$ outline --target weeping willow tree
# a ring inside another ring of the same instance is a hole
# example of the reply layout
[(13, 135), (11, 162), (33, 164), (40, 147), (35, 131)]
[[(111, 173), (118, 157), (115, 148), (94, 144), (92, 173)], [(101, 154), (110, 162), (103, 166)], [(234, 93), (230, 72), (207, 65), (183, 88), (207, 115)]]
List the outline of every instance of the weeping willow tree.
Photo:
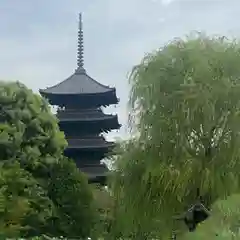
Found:
[(224, 37), (209, 37), (202, 34), (198, 34), (182, 39), (176, 39), (163, 47), (145, 57), (140, 64), (134, 67), (130, 77), (131, 92), (129, 101), (130, 109), (129, 125), (132, 132), (136, 137), (125, 143), (120, 148), (116, 163), (117, 168), (115, 176), (112, 182), (112, 187), (116, 200), (116, 223), (112, 228), (112, 232), (135, 239), (143, 239), (155, 237), (162, 238), (169, 237), (172, 230), (185, 231), (184, 224), (175, 220), (174, 216), (182, 213), (192, 204), (201, 200), (207, 208), (219, 197), (223, 198), (239, 190), (239, 182), (238, 175), (240, 168), (240, 66), (240, 45), (238, 41), (229, 40)]

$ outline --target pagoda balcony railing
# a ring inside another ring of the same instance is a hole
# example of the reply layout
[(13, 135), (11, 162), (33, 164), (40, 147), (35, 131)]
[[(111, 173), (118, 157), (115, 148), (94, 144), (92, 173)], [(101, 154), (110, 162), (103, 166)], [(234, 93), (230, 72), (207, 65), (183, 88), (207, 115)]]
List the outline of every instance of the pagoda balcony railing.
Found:
[(96, 165), (98, 164), (94, 165), (96, 166), (92, 166), (80, 167), (81, 171), (88, 175), (88, 177), (90, 177), (105, 176), (109, 173), (109, 170), (105, 165), (101, 164)]
[(94, 168), (96, 169), (88, 169), (84, 170), (86, 169), (81, 169), (82, 173), (83, 172), (89, 177), (105, 176), (108, 174), (108, 170), (99, 168)]
[(79, 136), (81, 135), (71, 136), (69, 135), (65, 138), (70, 139), (81, 139), (85, 140), (89, 139), (92, 140), (105, 141), (105, 140), (104, 136), (98, 135), (83, 135)]
[(60, 119), (82, 119), (103, 118), (111, 118), (115, 116), (116, 115), (108, 114), (104, 114), (104, 113), (100, 111), (96, 111), (90, 112), (91, 111), (85, 112), (76, 112), (70, 111), (72, 112), (64, 111), (59, 111), (56, 116)]
[(115, 143), (113, 142), (109, 142), (105, 141), (100, 138), (101, 139), (67, 139), (68, 144), (68, 148), (93, 148), (95, 147), (99, 148), (110, 147), (114, 146)]
[(93, 163), (89, 163), (89, 161), (85, 163), (81, 164), (81, 160), (79, 163), (80, 163), (79, 166), (81, 168), (91, 168), (89, 169), (93, 168), (98, 167), (106, 169), (108, 169), (105, 163), (102, 163), (98, 161), (99, 162)]
[(91, 171), (95, 169), (98, 169), (104, 171), (108, 170), (107, 166), (103, 164), (93, 164), (91, 165), (86, 165), (80, 166), (80, 169), (85, 169), (86, 172), (86, 170)]

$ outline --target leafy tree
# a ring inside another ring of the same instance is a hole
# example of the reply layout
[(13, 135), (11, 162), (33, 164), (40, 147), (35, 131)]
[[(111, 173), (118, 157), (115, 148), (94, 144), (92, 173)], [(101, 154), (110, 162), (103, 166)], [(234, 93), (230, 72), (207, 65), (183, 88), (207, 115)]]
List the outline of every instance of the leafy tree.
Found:
[(48, 194), (50, 198), (53, 202), (55, 206), (55, 214), (50, 223), (49, 224), (49, 232), (54, 236), (63, 236), (71, 238), (76, 238), (80, 237), (84, 239), (90, 236), (91, 231), (95, 223), (95, 219), (97, 218), (97, 213), (96, 209), (94, 205), (93, 196), (91, 189), (88, 184), (87, 178), (81, 173), (79, 171), (74, 163), (69, 161), (67, 158), (63, 158), (59, 163), (54, 164), (51, 169), (51, 177), (49, 181), (48, 190)]
[(176, 39), (144, 58), (141, 63), (134, 68), (130, 77), (131, 90), (130, 99), (130, 125), (132, 132), (136, 137), (123, 145), (117, 161), (118, 166), (113, 184), (114, 194), (118, 201), (121, 216), (118, 225), (125, 236), (131, 234), (133, 239), (141, 239), (170, 236), (172, 230), (187, 231), (183, 224), (174, 220), (175, 216), (184, 212), (189, 206), (197, 201), (201, 201), (208, 207), (219, 198), (223, 198), (239, 190), (239, 184), (240, 130), (239, 122), (240, 118), (240, 70), (239, 66), (240, 58), (240, 46), (238, 41), (231, 41), (223, 37), (210, 37), (201, 34), (188, 37), (184, 40)]
[(20, 168), (19, 164), (17, 162), (9, 164), (1, 164), (0, 171), (0, 232), (2, 237), (9, 238), (17, 238), (20, 236), (24, 237), (25, 236), (32, 232), (32, 234), (38, 235), (46, 226), (46, 222), (52, 215), (53, 205), (51, 201), (41, 187), (37, 181), (33, 178), (31, 174)]
[[(41, 233), (57, 236), (72, 236), (85, 237), (90, 231), (90, 227), (93, 221), (94, 215), (94, 209), (92, 206), (92, 199), (91, 192), (84, 175), (80, 173), (72, 161), (63, 157), (63, 151), (66, 145), (66, 141), (63, 133), (59, 131), (57, 119), (51, 112), (46, 100), (35, 94), (20, 83), (0, 82), (0, 163), (9, 165), (19, 163), (20, 169), (13, 183), (15, 182), (16, 192), (21, 191), (22, 184), (21, 179), (17, 180), (18, 174), (25, 181), (29, 177), (29, 187), (32, 194), (26, 195), (26, 204), (31, 200), (31, 206), (30, 210), (26, 209), (23, 213), (23, 218), (18, 224), (21, 228), (27, 226), (30, 230), (25, 234), (30, 236), (35, 235), (34, 229)], [(47, 198), (46, 201), (52, 204), (52, 208), (48, 209), (43, 201), (39, 207), (42, 193)], [(42, 225), (32, 218), (31, 211), (38, 213), (39, 217), (43, 221)], [(12, 183), (3, 179), (7, 193), (11, 191)], [(2, 207), (7, 211), (11, 211), (11, 200), (8, 205)], [(10, 166), (9, 173), (14, 174)], [(40, 217), (46, 213), (50, 213), (45, 217)], [(14, 198), (15, 202), (20, 198)], [(36, 197), (35, 201), (30, 199)], [(26, 205), (26, 208), (30, 206)]]
[(109, 230), (110, 230), (114, 216), (113, 217), (114, 209), (114, 199), (109, 189), (101, 186), (97, 184), (92, 184), (92, 190), (94, 198), (94, 204), (96, 208), (98, 211), (98, 218), (96, 218), (96, 220), (94, 228), (92, 232), (93, 239), (99, 239), (99, 237), (102, 237), (103, 239), (107, 239)]
[(47, 102), (38, 95), (34, 94), (31, 90), (27, 89), (24, 85), (18, 82), (17, 83), (1, 82), (0, 87), (0, 123), (1, 121), (0, 130), (0, 159), (9, 161), (17, 159), (20, 162), (21, 166), (35, 175), (35, 177), (43, 177), (43, 174), (49, 170), (47, 170), (49, 163), (56, 162), (61, 156), (66, 144), (65, 138), (63, 133), (59, 131), (57, 119), (51, 112)]
[(219, 240), (232, 240), (236, 239), (236, 240), (240, 238), (239, 226), (240, 210), (240, 194), (234, 194), (224, 200), (219, 200), (213, 205), (212, 209), (212, 213), (210, 217), (200, 225), (198, 226), (197, 230), (193, 233), (189, 233), (184, 236), (182, 240), (203, 240), (201, 239), (212, 240), (216, 239)]

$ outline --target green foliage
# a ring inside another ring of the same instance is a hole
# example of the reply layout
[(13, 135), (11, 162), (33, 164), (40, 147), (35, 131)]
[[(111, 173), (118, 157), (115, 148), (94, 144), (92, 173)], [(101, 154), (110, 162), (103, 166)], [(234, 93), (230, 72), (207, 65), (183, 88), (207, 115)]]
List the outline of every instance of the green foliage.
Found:
[(108, 239), (108, 234), (109, 230), (111, 227), (113, 219), (114, 209), (114, 199), (110, 190), (102, 186), (93, 183), (92, 188), (94, 199), (95, 207), (97, 208), (99, 215), (97, 220), (96, 218), (96, 223), (94, 228), (93, 231), (93, 239), (99, 239), (99, 237), (102, 237), (102, 239)]
[(194, 233), (189, 233), (184, 236), (183, 240), (203, 240), (201, 239), (210, 240), (229, 240), (240, 239), (240, 234), (239, 230), (240, 224), (240, 195), (236, 194), (229, 197), (225, 200), (220, 200), (215, 203), (212, 208), (211, 217), (202, 223), (197, 229)]
[(88, 184), (87, 179), (82, 173), (80, 173), (75, 164), (67, 158), (64, 158), (56, 164), (52, 166), (49, 184), (48, 187), (48, 193), (50, 198), (53, 202), (55, 206), (55, 216), (49, 224), (51, 235), (56, 236), (66, 236), (70, 238), (76, 238), (80, 237), (84, 238), (88, 237), (95, 223), (95, 219), (97, 218), (96, 211), (94, 207), (93, 197), (91, 189)]
[[(57, 237), (61, 236), (82, 238), (88, 235), (94, 220), (95, 212), (92, 206), (92, 195), (86, 179), (79, 171), (72, 161), (63, 157), (63, 151), (66, 145), (66, 141), (63, 133), (59, 131), (57, 119), (51, 112), (47, 102), (20, 83), (0, 82), (0, 162), (2, 171), (0, 175), (0, 194), (1, 200), (0, 207), (4, 213), (2, 216), (2, 227), (1, 232), (9, 236), (20, 233), (22, 237), (29, 237), (44, 234)], [(11, 213), (15, 212), (16, 216)]]
[(121, 210), (119, 219), (127, 219), (125, 224), (123, 220), (118, 220), (121, 232), (125, 231), (126, 236), (133, 233), (135, 238), (142, 239), (158, 237), (170, 236), (170, 232), (175, 229), (181, 231), (186, 230), (182, 224), (173, 220), (174, 216), (180, 214), (201, 197), (208, 208), (219, 197), (223, 198), (239, 190), (239, 185), (240, 129), (239, 121), (240, 117), (240, 69), (238, 65), (240, 61), (240, 44), (236, 41), (230, 41), (225, 38), (212, 38), (202, 35), (189, 37), (185, 40), (176, 39), (153, 53), (146, 56), (140, 64), (134, 68), (130, 77), (131, 90), (130, 101), (130, 126), (136, 138), (122, 145), (117, 162), (118, 168), (113, 185), (114, 193)]
[(52, 214), (53, 205), (39, 184), (29, 173), (24, 170), (20, 168), (19, 164), (16, 162), (14, 163), (1, 165), (0, 170), (0, 231), (3, 236), (7, 237), (16, 238), (20, 236), (25, 236), (31, 232), (37, 235), (46, 227), (46, 222)]
[(21, 164), (21, 166), (35, 174), (44, 174), (45, 168), (49, 163), (56, 161), (61, 156), (66, 144), (63, 133), (59, 131), (57, 120), (51, 112), (47, 102), (38, 95), (34, 94), (31, 90), (27, 89), (22, 83), (9, 83), (1, 82), (0, 85), (0, 142), (0, 159), (9, 161), (17, 159)]

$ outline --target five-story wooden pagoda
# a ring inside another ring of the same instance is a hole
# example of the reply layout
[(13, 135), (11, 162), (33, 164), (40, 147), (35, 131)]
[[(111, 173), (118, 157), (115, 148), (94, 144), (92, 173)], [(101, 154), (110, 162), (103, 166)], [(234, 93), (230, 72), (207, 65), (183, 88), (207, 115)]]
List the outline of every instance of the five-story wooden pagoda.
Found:
[(113, 146), (114, 148), (114, 142), (109, 142), (105, 140), (103, 133), (106, 133), (114, 129), (119, 129), (118, 116), (116, 115), (104, 114), (102, 108), (113, 104), (117, 104), (118, 100), (116, 96), (116, 92), (115, 88), (108, 87), (98, 82), (89, 76), (84, 68), (83, 49), (83, 39), (82, 18), (80, 13), (79, 21), (78, 42), (77, 68), (73, 74), (65, 80), (54, 86), (41, 90), (40, 89), (40, 94), (49, 100), (50, 104), (58, 106), (57, 116), (59, 120), (59, 125), (61, 130), (64, 131), (68, 144), (65, 155), (73, 159), (80, 170), (87, 174), (90, 182), (94, 182), (104, 184), (108, 170), (105, 164), (102, 164), (101, 161), (106, 155)]

